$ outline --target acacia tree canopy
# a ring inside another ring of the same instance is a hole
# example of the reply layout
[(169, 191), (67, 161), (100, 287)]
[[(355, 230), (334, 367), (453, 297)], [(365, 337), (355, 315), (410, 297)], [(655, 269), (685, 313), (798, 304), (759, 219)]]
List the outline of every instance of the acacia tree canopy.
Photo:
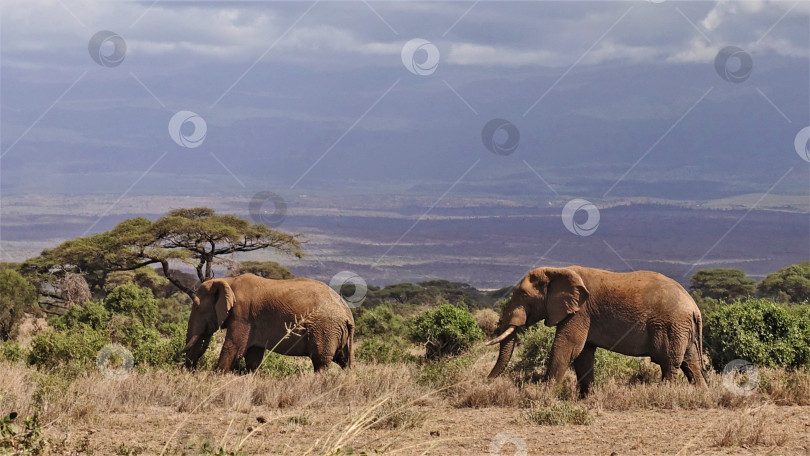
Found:
[(45, 274), (61, 274), (72, 272), (83, 274), (92, 288), (100, 289), (111, 272), (133, 270), (148, 265), (159, 264), (166, 278), (186, 293), (192, 296), (194, 291), (182, 283), (173, 273), (169, 266), (171, 261), (181, 261), (194, 266), (200, 283), (213, 277), (213, 265), (224, 255), (270, 248), (283, 253), (302, 257), (301, 235), (284, 233), (260, 224), (253, 224), (246, 220), (232, 215), (217, 215), (213, 209), (201, 207), (188, 209), (176, 209), (154, 221), (141, 217), (124, 220), (111, 230), (89, 236), (66, 241), (54, 248), (45, 250), (37, 257), (28, 260), (23, 268)]
[(747, 277), (744, 271), (739, 269), (723, 268), (698, 270), (691, 278), (691, 286), (692, 290), (699, 290), (704, 297), (729, 300), (753, 295), (756, 291), (756, 281)]

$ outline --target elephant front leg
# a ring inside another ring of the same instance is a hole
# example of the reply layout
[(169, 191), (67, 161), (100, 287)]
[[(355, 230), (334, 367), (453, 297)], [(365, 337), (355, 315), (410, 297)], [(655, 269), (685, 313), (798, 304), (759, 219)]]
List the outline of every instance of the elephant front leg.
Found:
[(578, 322), (569, 320), (569, 321), (558, 326), (555, 337), (550, 352), (547, 371), (546, 370), (545, 381), (561, 382), (572, 361), (578, 357), (583, 350), (587, 337), (587, 331), (582, 329)]
[(589, 393), (594, 380), (594, 366), (596, 346), (588, 344), (586, 344), (577, 358), (574, 359), (574, 368), (576, 373), (578, 386), (579, 386), (579, 398), (585, 398)]
[(220, 355), (217, 366), (217, 370), (224, 372), (230, 372), (236, 365), (238, 360), (246, 354), (247, 336), (248, 332), (246, 328), (240, 328), (240, 325), (235, 324), (231, 324), (227, 332)]

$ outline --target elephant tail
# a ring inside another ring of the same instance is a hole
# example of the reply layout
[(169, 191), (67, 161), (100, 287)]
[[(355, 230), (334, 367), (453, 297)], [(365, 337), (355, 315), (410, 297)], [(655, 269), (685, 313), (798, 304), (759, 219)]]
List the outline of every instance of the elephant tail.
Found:
[(345, 352), (346, 367), (351, 368), (353, 364), (354, 358), (353, 344), (354, 332), (354, 324), (350, 321), (346, 321), (347, 331), (347, 339), (345, 347), (346, 353)]
[(702, 329), (702, 319), (700, 311), (696, 311), (698, 312), (693, 313), (693, 320), (695, 327), (695, 344), (698, 352), (701, 374), (706, 382), (708, 383), (708, 377), (705, 366), (704, 360)]

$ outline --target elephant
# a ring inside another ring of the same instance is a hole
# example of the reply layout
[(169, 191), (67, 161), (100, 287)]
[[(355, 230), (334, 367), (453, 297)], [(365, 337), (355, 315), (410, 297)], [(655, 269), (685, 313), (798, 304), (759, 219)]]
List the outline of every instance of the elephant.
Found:
[[(261, 364), (266, 348), (287, 356), (309, 356), (316, 372), (326, 369), (333, 360), (344, 369), (353, 365), (354, 320), (351, 311), (338, 293), (322, 282), (304, 278), (278, 280), (262, 278), (249, 273), (230, 278), (211, 279), (202, 283), (195, 294), (189, 319), (185, 346), (182, 351), (186, 355), (185, 366), (192, 369), (196, 368), (198, 360), (206, 350), (213, 334), (220, 329), (226, 329), (226, 335), (216, 368), (225, 372), (231, 371), (243, 356), (247, 370), (252, 372)], [(288, 327), (296, 329), (288, 335)]]
[(580, 398), (587, 396), (592, 386), (595, 352), (598, 347), (631, 356), (648, 356), (661, 367), (662, 380), (672, 380), (680, 368), (691, 383), (706, 387), (706, 380), (702, 355), (702, 315), (694, 300), (679, 283), (659, 273), (648, 271), (621, 273), (577, 266), (562, 268), (543, 267), (530, 270), (516, 286), (503, 312), (498, 336), (489, 341), (487, 345), (500, 344), (498, 359), (488, 377), (495, 378), (503, 372), (513, 354), (518, 330), (531, 326), (542, 320), (547, 327), (556, 327), (544, 380), (559, 383), (572, 362), (576, 374)]

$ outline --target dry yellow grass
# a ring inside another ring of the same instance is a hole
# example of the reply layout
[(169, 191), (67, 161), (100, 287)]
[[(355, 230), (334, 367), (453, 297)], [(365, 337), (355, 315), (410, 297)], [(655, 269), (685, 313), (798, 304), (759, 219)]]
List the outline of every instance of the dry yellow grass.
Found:
[(590, 397), (576, 404), (585, 407), (594, 422), (584, 426), (542, 426), (524, 419), (526, 410), (553, 406), (562, 400), (575, 401), (574, 376), (569, 374), (562, 385), (530, 384), (518, 385), (507, 376), (490, 382), (485, 378), (496, 354), (487, 350), (464, 362), (453, 361), (437, 369), (402, 364), (388, 366), (359, 363), (354, 369), (343, 371), (335, 366), (324, 374), (307, 373), (281, 378), (265, 375), (224, 375), (216, 373), (154, 370), (133, 373), (124, 380), (109, 379), (95, 371), (81, 373), (73, 379), (62, 375), (42, 373), (20, 364), (0, 364), (0, 416), (16, 410), (22, 417), (38, 413), (53, 455), (92, 450), (99, 454), (215, 454), (220, 447), (227, 454), (339, 454), (337, 450), (389, 454), (487, 454), (500, 432), (516, 436), (526, 443), (529, 454), (649, 454), (736, 453), (744, 450), (753, 453), (804, 454), (810, 443), (810, 373), (762, 369), (760, 388), (752, 396), (737, 396), (726, 390), (719, 375), (712, 375), (708, 389), (697, 389), (683, 381), (634, 385), (614, 380), (602, 381)]

